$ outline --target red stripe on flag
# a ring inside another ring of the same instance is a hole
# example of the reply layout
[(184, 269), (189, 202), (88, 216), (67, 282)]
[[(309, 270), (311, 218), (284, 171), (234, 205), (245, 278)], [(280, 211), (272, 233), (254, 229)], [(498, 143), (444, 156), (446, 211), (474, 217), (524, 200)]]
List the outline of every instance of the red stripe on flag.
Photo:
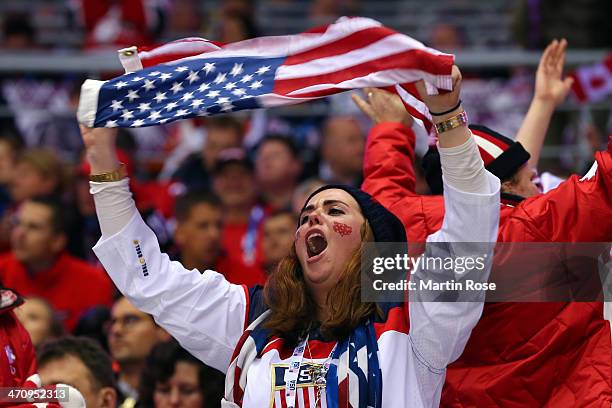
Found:
[[(301, 78), (288, 79), (284, 80), (276, 80), (273, 92), (282, 95), (286, 95), (293, 91), (319, 84), (335, 84), (355, 78), (362, 77), (377, 71), (397, 69), (421, 69), (426, 65), (429, 73), (433, 75), (447, 75), (449, 71), (448, 66), (452, 65), (453, 61), (453, 57), (444, 55), (434, 56), (426, 51), (413, 49), (396, 54), (389, 55), (378, 59), (361, 63), (345, 69), (329, 73)], [(298, 97), (302, 95), (292, 95)]]
[(283, 64), (287, 66), (300, 64), (306, 62), (317, 59), (339, 55), (362, 48), (393, 34), (398, 33), (385, 27), (371, 27), (360, 31), (339, 39), (330, 43), (322, 44), (316, 48), (299, 53), (288, 57)]

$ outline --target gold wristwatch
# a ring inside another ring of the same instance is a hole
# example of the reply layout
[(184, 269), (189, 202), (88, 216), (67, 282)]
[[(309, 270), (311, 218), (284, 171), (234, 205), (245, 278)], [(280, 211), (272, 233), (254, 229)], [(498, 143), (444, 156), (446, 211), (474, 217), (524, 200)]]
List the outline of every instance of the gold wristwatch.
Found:
[(126, 177), (127, 177), (127, 171), (126, 167), (124, 163), (120, 163), (120, 167), (118, 169), (111, 172), (107, 172), (98, 174), (91, 174), (88, 179), (93, 182), (110, 182), (119, 181)]

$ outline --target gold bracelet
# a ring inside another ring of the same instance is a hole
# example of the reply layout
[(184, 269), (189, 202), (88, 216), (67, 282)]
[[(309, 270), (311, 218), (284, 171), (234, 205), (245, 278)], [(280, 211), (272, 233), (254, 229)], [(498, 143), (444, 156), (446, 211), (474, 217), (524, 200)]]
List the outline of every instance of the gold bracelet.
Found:
[(461, 126), (467, 125), (468, 121), (467, 112), (463, 111), (458, 114), (450, 118), (439, 123), (435, 124), (436, 131), (439, 135), (444, 132), (452, 130)]
[(91, 174), (88, 179), (93, 182), (112, 182), (121, 180), (127, 176), (127, 171), (126, 167), (124, 163), (120, 163), (120, 167), (112, 172), (108, 172), (97, 174)]

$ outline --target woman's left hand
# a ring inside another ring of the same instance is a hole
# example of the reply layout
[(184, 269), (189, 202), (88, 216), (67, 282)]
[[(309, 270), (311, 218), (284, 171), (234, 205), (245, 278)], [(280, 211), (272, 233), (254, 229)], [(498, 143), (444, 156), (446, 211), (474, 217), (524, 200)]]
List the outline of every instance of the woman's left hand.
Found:
[[(458, 105), (460, 92), (462, 77), (460, 70), (456, 65), (453, 65), (451, 74), (452, 78), (452, 91), (444, 93), (440, 93), (437, 95), (428, 95), (423, 80), (416, 82), (416, 86), (421, 98), (431, 112), (444, 112)], [(437, 120), (435, 116), (433, 120)]]

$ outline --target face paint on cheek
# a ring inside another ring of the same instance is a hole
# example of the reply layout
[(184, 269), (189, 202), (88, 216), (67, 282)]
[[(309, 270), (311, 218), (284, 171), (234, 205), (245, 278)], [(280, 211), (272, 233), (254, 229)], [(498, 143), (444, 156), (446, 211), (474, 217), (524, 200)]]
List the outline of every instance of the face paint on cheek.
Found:
[(352, 227), (351, 227), (346, 224), (337, 222), (333, 222), (333, 229), (334, 231), (342, 236), (344, 236), (352, 234)]

